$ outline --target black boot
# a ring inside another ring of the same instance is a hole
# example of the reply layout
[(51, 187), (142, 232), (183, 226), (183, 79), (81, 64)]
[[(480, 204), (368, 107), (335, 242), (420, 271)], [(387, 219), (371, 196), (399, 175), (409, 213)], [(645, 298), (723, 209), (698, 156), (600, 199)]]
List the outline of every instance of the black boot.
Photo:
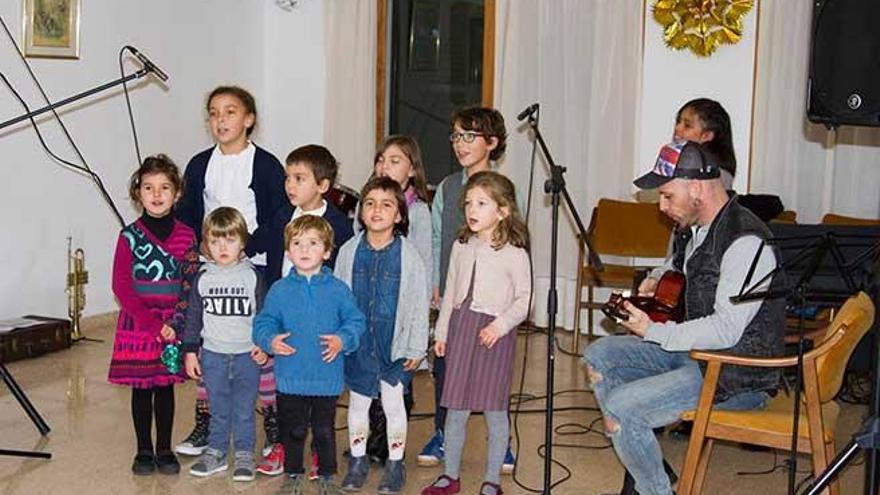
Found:
[(196, 404), (195, 421), (195, 425), (193, 430), (186, 439), (175, 447), (175, 452), (183, 455), (196, 456), (200, 455), (207, 449), (208, 443), (208, 437), (210, 422), (210, 415), (207, 402), (203, 400), (197, 400)]
[(263, 416), (263, 423), (265, 435), (265, 446), (270, 447), (280, 442), (279, 435), (279, 428), (276, 410), (274, 406), (268, 406), (263, 408), (262, 412)]
[[(627, 469), (625, 472), (624, 483), (618, 495), (639, 495), (639, 493), (636, 489), (634, 479)], [(677, 481), (678, 477), (673, 468), (664, 460), (663, 462), (664, 470), (669, 477), (670, 485), (674, 485)]]

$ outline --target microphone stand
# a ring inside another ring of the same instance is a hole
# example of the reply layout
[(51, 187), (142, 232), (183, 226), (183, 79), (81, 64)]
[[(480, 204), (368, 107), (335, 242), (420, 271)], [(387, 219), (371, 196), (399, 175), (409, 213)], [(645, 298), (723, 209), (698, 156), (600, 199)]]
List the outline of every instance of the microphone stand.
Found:
[[(22, 407), (42, 436), (45, 437), (50, 432), (50, 428), (22, 390), (2, 362), (0, 362), (0, 377), (5, 383), (7, 387)], [(0, 449), (0, 455), (47, 459), (51, 458), (51, 453), (4, 449)]]
[(548, 338), (547, 361), (545, 438), (543, 494), (549, 495), (551, 490), (552, 449), (553, 433), (553, 403), (556, 317), (558, 300), (556, 279), (558, 256), (558, 225), (560, 193), (565, 200), (567, 206), (578, 227), (582, 239), (587, 244), (588, 252), (597, 270), (603, 270), (603, 264), (592, 248), (586, 230), (565, 186), (564, 173), (566, 169), (553, 161), (547, 146), (540, 132), (534, 112), (528, 112), (528, 123), (550, 167), (550, 177), (544, 184), (544, 192), (551, 194), (552, 214), (551, 241), (550, 282), (547, 301), (548, 323), (547, 334)]
[(131, 74), (74, 95), (41, 108), (26, 113), (19, 116), (0, 123), (0, 130), (25, 120), (30, 119), (46, 112), (100, 92), (129, 81), (143, 77), (154, 70), (145, 67)]

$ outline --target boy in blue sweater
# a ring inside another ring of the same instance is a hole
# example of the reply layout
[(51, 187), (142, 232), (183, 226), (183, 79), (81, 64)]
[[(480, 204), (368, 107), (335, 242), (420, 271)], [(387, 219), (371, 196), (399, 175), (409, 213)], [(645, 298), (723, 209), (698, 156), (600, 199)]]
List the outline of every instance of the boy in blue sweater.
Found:
[(288, 476), (282, 487), (282, 493), (301, 493), (305, 479), (303, 463), (304, 441), (310, 424), (319, 460), (319, 493), (336, 493), (337, 489), (331, 480), (337, 469), (334, 425), (336, 401), (344, 388), (344, 365), (340, 353), (348, 354), (356, 350), (365, 327), (365, 319), (347, 285), (333, 276), (329, 268), (323, 266), (333, 250), (333, 231), (329, 223), (319, 216), (304, 215), (289, 223), (284, 232), (286, 254), (295, 269), (271, 287), (262, 310), (254, 319), (253, 340), (262, 350), (275, 355), (275, 371), (280, 438), (286, 452), (284, 468)]

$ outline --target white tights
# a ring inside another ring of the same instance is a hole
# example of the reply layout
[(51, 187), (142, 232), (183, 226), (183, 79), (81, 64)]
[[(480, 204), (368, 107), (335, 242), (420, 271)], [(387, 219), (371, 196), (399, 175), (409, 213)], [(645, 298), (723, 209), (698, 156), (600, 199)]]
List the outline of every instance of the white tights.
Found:
[[(407, 418), (403, 399), (404, 389), (402, 382), (393, 387), (380, 380), (380, 390), (382, 406), (386, 417), (386, 425), (389, 456), (389, 460), (402, 460), (405, 448), (407, 429)], [(369, 410), (372, 399), (350, 390), (348, 413), (347, 417), (351, 454), (354, 458), (366, 455), (366, 443), (369, 431)]]

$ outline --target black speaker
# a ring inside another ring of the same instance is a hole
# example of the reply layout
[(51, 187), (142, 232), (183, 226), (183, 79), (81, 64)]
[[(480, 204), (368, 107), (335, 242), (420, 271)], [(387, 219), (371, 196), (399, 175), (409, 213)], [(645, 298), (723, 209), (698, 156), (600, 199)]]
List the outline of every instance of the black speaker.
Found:
[(841, 125), (880, 126), (880, 0), (814, 0), (813, 27), (809, 80), (809, 96), (807, 114), (810, 121), (833, 127)]

